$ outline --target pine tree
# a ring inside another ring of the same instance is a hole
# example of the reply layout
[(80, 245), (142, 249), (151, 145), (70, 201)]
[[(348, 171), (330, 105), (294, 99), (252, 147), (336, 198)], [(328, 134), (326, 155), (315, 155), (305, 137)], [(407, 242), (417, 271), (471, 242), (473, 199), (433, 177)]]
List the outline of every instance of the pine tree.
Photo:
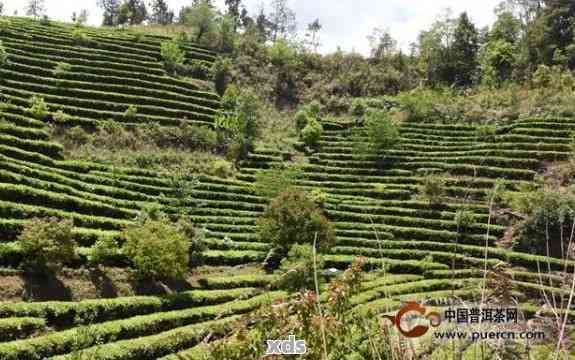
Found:
[(225, 0), (225, 4), (227, 7), (227, 15), (232, 19), (233, 23), (233, 28), (234, 32), (236, 32), (240, 22), (240, 10), (241, 0)]
[(295, 14), (293, 10), (288, 7), (287, 0), (272, 0), (272, 11), (269, 17), (271, 25), (272, 33), (272, 40), (275, 42), (278, 38), (282, 39), (286, 39), (290, 35), (294, 34), (297, 29), (297, 24), (295, 18)]
[(453, 84), (460, 86), (470, 86), (476, 78), (478, 66), (479, 36), (476, 28), (469, 18), (466, 12), (463, 12), (458, 19), (454, 34), (454, 39), (452, 49), (452, 53), (454, 77)]

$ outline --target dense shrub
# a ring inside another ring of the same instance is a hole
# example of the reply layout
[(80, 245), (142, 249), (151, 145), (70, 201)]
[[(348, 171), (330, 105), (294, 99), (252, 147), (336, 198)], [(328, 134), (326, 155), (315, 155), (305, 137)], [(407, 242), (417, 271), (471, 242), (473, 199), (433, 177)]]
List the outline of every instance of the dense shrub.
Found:
[(112, 237), (102, 237), (101, 239), (97, 240), (91, 249), (92, 251), (88, 258), (89, 263), (96, 265), (101, 264), (105, 264), (112, 261), (120, 255), (120, 247), (116, 239)]
[(185, 60), (185, 53), (180, 47), (177, 42), (173, 41), (163, 42), (161, 45), (161, 56), (164, 63), (166, 67), (169, 71), (173, 71), (177, 66), (184, 64)]
[(252, 149), (254, 141), (259, 132), (258, 125), (259, 120), (260, 104), (259, 99), (253, 91), (249, 90), (241, 90), (235, 86), (228, 86), (222, 99), (222, 111), (215, 119), (216, 128), (223, 132), (227, 141), (238, 144), (239, 148), (236, 155), (236, 160), (245, 158)]
[(154, 220), (149, 219), (142, 224), (129, 227), (124, 230), (122, 234), (126, 241), (122, 248), (123, 252), (131, 261), (139, 275), (144, 278), (182, 278), (187, 272), (189, 260), (189, 239), (179, 229), (166, 219)]
[(65, 263), (67, 263), (74, 259), (76, 245), (72, 235), (73, 225), (72, 220), (63, 220), (55, 218), (44, 219), (36, 218), (29, 221), (24, 228), (18, 239), (24, 254), (24, 265), (35, 271), (39, 271), (48, 270), (54, 272), (59, 271)]
[(294, 244), (313, 244), (315, 238), (318, 249), (323, 250), (329, 249), (335, 243), (335, 231), (334, 227), (324, 215), (321, 210), (307, 194), (297, 189), (291, 188), (282, 192), (274, 199), (273, 199), (261, 218), (258, 219), (259, 236), (263, 241), (268, 242), (288, 250)]
[(43, 98), (38, 96), (33, 96), (30, 100), (29, 106), (30, 105), (28, 112), (29, 111), (31, 115), (38, 119), (42, 119), (48, 116), (49, 114), (49, 109)]
[(442, 202), (446, 194), (446, 181), (443, 175), (436, 174), (428, 174), (422, 178), (422, 182), (419, 188), (420, 196), (427, 201), (432, 205), (440, 205)]
[(375, 110), (367, 113), (365, 124), (366, 132), (368, 136), (371, 150), (379, 153), (395, 145), (400, 139), (399, 127), (386, 111)]
[(514, 194), (511, 203), (515, 210), (528, 216), (516, 226), (516, 238), (514, 244), (516, 250), (529, 253), (559, 257), (564, 257), (568, 256), (567, 249), (575, 217), (575, 195), (569, 191), (565, 193), (540, 190), (522, 192)]
[(279, 288), (293, 292), (307, 290), (313, 290), (315, 287), (315, 276), (317, 272), (318, 285), (321, 285), (323, 281), (322, 271), (324, 266), (324, 262), (320, 254), (316, 254), (314, 263), (314, 253), (313, 246), (308, 244), (297, 244), (292, 246), (286, 258), (281, 261), (280, 269), (281, 275), (278, 281)]
[(220, 160), (216, 160), (212, 165), (212, 174), (221, 178), (228, 178), (234, 175), (234, 169), (233, 164), (225, 160), (221, 159)]
[(224, 94), (228, 84), (231, 80), (231, 70), (232, 64), (230, 59), (222, 57), (218, 57), (218, 59), (213, 62), (211, 70), (212, 77), (216, 91), (221, 97)]
[(306, 125), (301, 132), (301, 137), (304, 143), (308, 146), (313, 147), (317, 146), (320, 140), (323, 133), (323, 126), (315, 119), (313, 118), (308, 121)]

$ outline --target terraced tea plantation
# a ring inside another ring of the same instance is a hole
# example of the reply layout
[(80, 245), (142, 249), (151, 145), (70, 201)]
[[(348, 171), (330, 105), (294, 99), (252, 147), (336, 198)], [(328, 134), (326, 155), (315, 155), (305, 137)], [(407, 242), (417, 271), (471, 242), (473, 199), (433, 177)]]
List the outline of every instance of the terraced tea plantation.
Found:
[[(193, 222), (207, 230), (205, 260), (215, 273), (200, 276), (193, 289), (162, 296), (140, 296), (67, 301), (0, 303), (0, 359), (74, 359), (78, 352), (96, 359), (174, 359), (201, 352), (200, 341), (210, 333), (216, 336), (240, 316), (288, 295), (270, 288), (275, 276), (256, 269), (272, 246), (257, 237), (256, 221), (270, 200), (256, 195), (253, 185), (257, 173), (283, 161), (284, 153), (263, 148), (251, 154), (234, 180), (202, 175), (187, 199), (182, 199), (169, 174), (65, 160), (62, 146), (51, 140), (48, 124), (57, 120), (67, 125), (93, 126), (107, 122), (176, 126), (183, 122), (211, 126), (219, 107), (219, 97), (189, 81), (168, 76), (160, 60), (160, 44), (167, 39), (152, 35), (138, 36), (126, 31), (83, 29), (84, 38), (79, 40), (74, 27), (54, 23), (47, 25), (19, 18), (3, 18), (0, 23), (0, 38), (9, 55), (7, 64), (0, 68), (0, 261), (3, 275), (18, 274), (23, 250), (15, 240), (29, 218), (51, 216), (73, 220), (81, 257), (76, 267), (84, 266), (93, 244), (101, 237), (114, 237), (145, 208), (158, 203), (168, 215), (187, 210)], [(406, 300), (426, 301), (439, 306), (454, 298), (472, 300), (480, 298), (484, 277), (482, 269), (503, 262), (513, 267), (515, 290), (524, 302), (521, 308), (528, 315), (539, 305), (540, 289), (561, 295), (560, 281), (549, 272), (564, 270), (565, 263), (558, 259), (516, 252), (497, 246), (507, 229), (490, 216), (488, 196), (496, 184), (501, 189), (518, 190), (521, 185), (531, 182), (546, 162), (568, 159), (571, 151), (569, 144), (575, 119), (526, 119), (500, 129), (491, 139), (479, 139), (473, 126), (405, 123), (401, 128), (401, 142), (383, 156), (358, 155), (354, 150), (354, 127), (334, 127), (324, 132), (318, 152), (309, 156), (297, 185), (304, 189), (320, 189), (328, 194), (327, 215), (336, 225), (337, 244), (326, 257), (326, 268), (346, 269), (356, 256), (365, 256), (370, 271), (359, 295), (350, 300), (359, 308), (390, 312)], [(423, 179), (429, 171), (447, 174), (447, 201), (434, 207), (418, 196)], [(65, 116), (38, 119), (30, 112), (30, 99), (35, 96), (43, 97), (53, 115), (61, 111)], [(188, 46), (186, 58), (212, 63), (217, 54), (200, 47)], [(458, 209), (471, 209), (474, 222), (461, 230), (455, 219)], [(229, 276), (218, 275), (218, 270), (240, 265), (251, 266), (252, 273)], [(61, 62), (71, 65), (64, 73), (55, 70)], [(124, 116), (130, 106), (138, 107), (135, 116)], [(94, 335), (78, 341), (82, 330)]]

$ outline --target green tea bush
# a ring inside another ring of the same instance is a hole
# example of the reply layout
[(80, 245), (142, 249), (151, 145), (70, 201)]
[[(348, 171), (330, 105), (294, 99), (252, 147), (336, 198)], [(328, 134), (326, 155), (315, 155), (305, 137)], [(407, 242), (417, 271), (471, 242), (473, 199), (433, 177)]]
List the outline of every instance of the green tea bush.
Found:
[(283, 191), (295, 185), (296, 180), (301, 177), (302, 173), (303, 173), (301, 168), (295, 165), (285, 165), (277, 165), (263, 171), (258, 172), (256, 175), (256, 181), (254, 185), (254, 188), (257, 195), (269, 198), (275, 197)]
[(323, 276), (320, 276), (324, 266), (324, 262), (320, 254), (316, 254), (314, 263), (314, 253), (313, 246), (308, 244), (297, 244), (292, 246), (286, 258), (281, 261), (280, 269), (281, 275), (278, 281), (278, 288), (293, 292), (315, 289), (315, 272), (320, 273), (317, 277), (320, 286), (323, 282)]
[(315, 118), (311, 118), (301, 132), (301, 137), (304, 143), (308, 146), (313, 147), (317, 146), (320, 140), (323, 133), (323, 127)]
[(475, 130), (475, 136), (480, 140), (486, 141), (488, 140), (492, 140), (495, 136), (497, 132), (497, 126), (495, 125), (489, 124), (485, 124), (483, 125), (479, 125)]
[(53, 272), (60, 271), (64, 264), (73, 260), (76, 255), (76, 244), (73, 238), (73, 225), (72, 220), (63, 220), (56, 218), (49, 218), (45, 219), (35, 218), (26, 223), (22, 232), (19, 236), (17, 241), (20, 243), (24, 256), (24, 265), (32, 270), (40, 272), (46, 270)]
[(270, 243), (285, 249), (289, 249), (294, 244), (313, 244), (315, 239), (319, 250), (326, 250), (332, 247), (335, 242), (335, 229), (333, 225), (324, 215), (321, 210), (311, 198), (306, 193), (291, 187), (279, 194), (276, 198), (272, 200), (262, 216), (257, 222), (260, 237), (262, 241)]
[(154, 279), (161, 278), (182, 278), (187, 272), (189, 261), (189, 250), (190, 242), (186, 235), (167, 219), (162, 218), (158, 220), (147, 219), (144, 223), (126, 228), (122, 233), (125, 242), (122, 248), (123, 253), (128, 257), (134, 266), (138, 275), (144, 278)]

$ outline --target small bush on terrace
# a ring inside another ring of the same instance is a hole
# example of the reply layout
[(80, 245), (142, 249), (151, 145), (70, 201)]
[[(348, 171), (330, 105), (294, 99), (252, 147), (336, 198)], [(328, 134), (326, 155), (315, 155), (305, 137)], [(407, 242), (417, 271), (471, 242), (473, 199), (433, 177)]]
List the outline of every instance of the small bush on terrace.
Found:
[(29, 111), (31, 115), (38, 119), (42, 119), (48, 116), (49, 114), (49, 109), (43, 98), (38, 96), (33, 96), (30, 100), (29, 105), (30, 103)]
[(313, 147), (317, 146), (320, 139), (323, 133), (323, 127), (317, 120), (312, 118), (308, 121), (306, 126), (302, 129), (301, 135), (302, 139), (307, 146)]
[(70, 219), (63, 220), (56, 218), (50, 218), (44, 219), (36, 218), (31, 220), (25, 225), (23, 230), (18, 239), (24, 254), (24, 265), (35, 271), (40, 271), (48, 270), (53, 272), (57, 272), (62, 268), (63, 264), (67, 263), (74, 259), (76, 244), (73, 238), (73, 223)]
[(442, 202), (446, 194), (446, 181), (444, 176), (437, 174), (429, 174), (424, 176), (422, 180), (422, 184), (420, 186), (420, 193), (421, 197), (430, 203), (430, 205), (440, 205)]
[(331, 248), (335, 242), (335, 232), (334, 227), (324, 215), (322, 211), (306, 193), (294, 188), (289, 188), (281, 193), (272, 201), (265, 211), (262, 217), (258, 219), (259, 235), (262, 241), (270, 242), (279, 247), (287, 250), (294, 244), (313, 244), (315, 239), (319, 250), (325, 250)]
[[(282, 274), (278, 282), (278, 286), (283, 289), (294, 292), (306, 290), (313, 290), (315, 287), (315, 269), (320, 274), (324, 266), (324, 262), (321, 256), (316, 253), (314, 265), (314, 253), (313, 246), (308, 244), (297, 244), (292, 246), (286, 258), (281, 261), (280, 270)], [(323, 280), (323, 276), (318, 275), (318, 281)]]
[(166, 218), (163, 217), (158, 220), (150, 219), (145, 220), (142, 225), (136, 225), (126, 228), (122, 234), (126, 241), (122, 248), (125, 255), (130, 259), (136, 270), (138, 275), (144, 278), (152, 279), (165, 278), (182, 278), (187, 272), (189, 261), (189, 250), (190, 244), (189, 240), (185, 234), (175, 226)]
[(54, 76), (58, 77), (62, 77), (63, 76), (71, 70), (72, 68), (71, 64), (63, 62), (59, 62), (53, 71)]
[(376, 151), (380, 152), (396, 144), (399, 140), (399, 128), (386, 111), (373, 111), (367, 114), (366, 123), (367, 131), (370, 141), (373, 145)]
[(164, 63), (166, 67), (169, 71), (173, 71), (176, 67), (184, 64), (185, 60), (185, 53), (180, 47), (177, 42), (173, 41), (168, 42), (161, 43), (161, 56)]

